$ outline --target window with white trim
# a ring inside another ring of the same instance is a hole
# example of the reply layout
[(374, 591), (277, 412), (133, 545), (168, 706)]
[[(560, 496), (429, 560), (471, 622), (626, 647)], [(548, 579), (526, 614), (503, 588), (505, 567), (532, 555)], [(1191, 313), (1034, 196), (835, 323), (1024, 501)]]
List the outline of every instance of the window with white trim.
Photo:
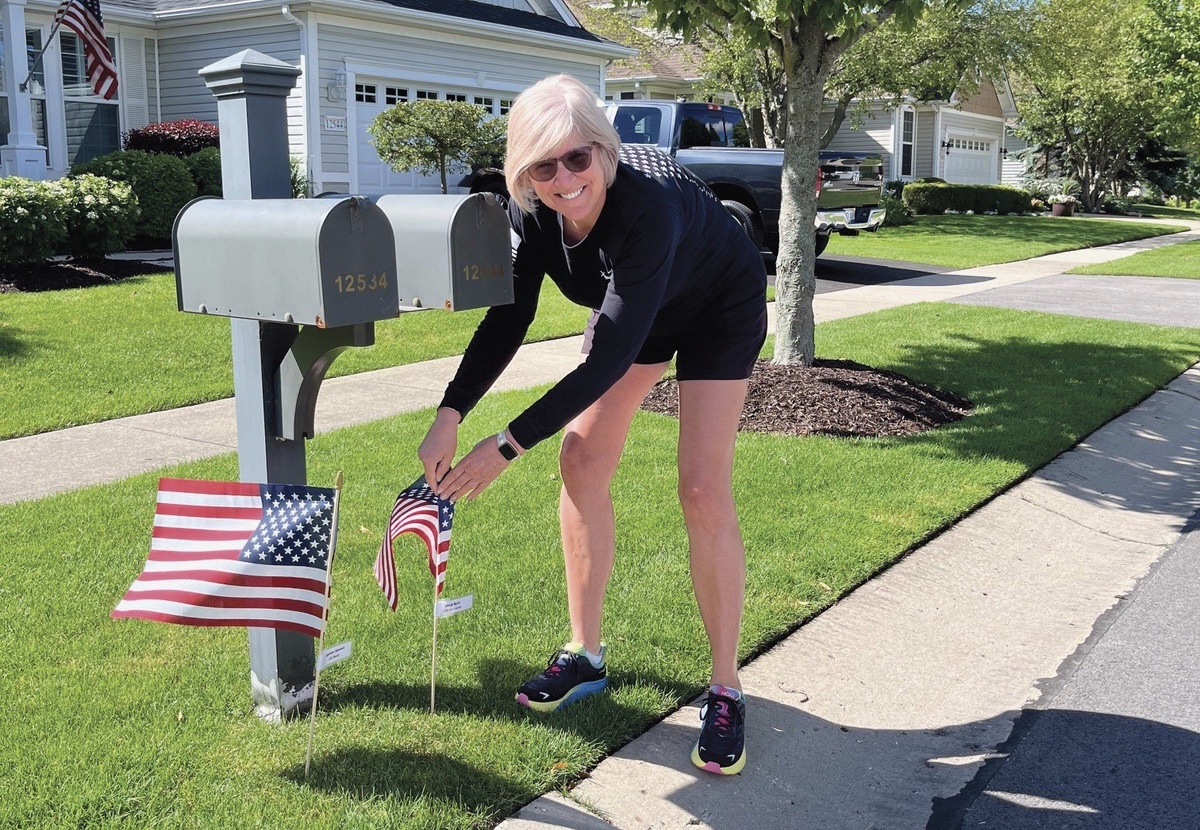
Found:
[(408, 90), (404, 88), (389, 86), (385, 86), (385, 104), (390, 106), (403, 102), (409, 101)]
[(457, 102), (467, 102), (467, 97), (465, 94), (457, 93), (446, 93), (445, 98), (446, 101)]
[(900, 178), (911, 178), (914, 174), (915, 123), (916, 119), (915, 109), (905, 107), (901, 110), (900, 159), (899, 172)]
[(373, 84), (369, 84), (355, 83), (355, 101), (361, 103), (377, 103), (377, 87)]
[(418, 89), (416, 92), (416, 100), (438, 100), (439, 96), (437, 91), (429, 90), (422, 90)]

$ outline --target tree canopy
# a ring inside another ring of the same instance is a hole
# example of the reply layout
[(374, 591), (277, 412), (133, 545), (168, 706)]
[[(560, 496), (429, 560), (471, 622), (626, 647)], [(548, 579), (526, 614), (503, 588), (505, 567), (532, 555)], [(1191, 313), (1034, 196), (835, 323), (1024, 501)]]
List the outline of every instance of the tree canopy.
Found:
[(1200, 0), (1144, 0), (1145, 7), (1135, 24), (1137, 46), (1136, 69), (1151, 84), (1158, 113), (1158, 135), (1166, 142), (1188, 150), (1194, 155), (1200, 155)]

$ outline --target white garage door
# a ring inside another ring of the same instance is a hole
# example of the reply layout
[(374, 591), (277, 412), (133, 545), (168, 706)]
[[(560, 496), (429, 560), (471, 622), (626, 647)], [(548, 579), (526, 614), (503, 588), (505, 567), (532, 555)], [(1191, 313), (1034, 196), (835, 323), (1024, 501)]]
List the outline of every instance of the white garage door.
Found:
[(992, 184), (997, 182), (997, 165), (995, 151), (996, 144), (994, 140), (965, 137), (958, 137), (950, 135), (944, 158), (944, 173), (942, 177), (952, 183)]
[[(386, 80), (356, 79), (354, 87), (356, 113), (358, 192), (366, 194), (395, 193), (440, 193), (440, 179), (437, 175), (423, 176), (407, 171), (394, 171), (377, 155), (367, 128), (378, 115), (398, 102), (408, 100), (420, 93), (436, 98), (436, 91), (418, 91)], [(462, 174), (447, 177), (451, 189)]]

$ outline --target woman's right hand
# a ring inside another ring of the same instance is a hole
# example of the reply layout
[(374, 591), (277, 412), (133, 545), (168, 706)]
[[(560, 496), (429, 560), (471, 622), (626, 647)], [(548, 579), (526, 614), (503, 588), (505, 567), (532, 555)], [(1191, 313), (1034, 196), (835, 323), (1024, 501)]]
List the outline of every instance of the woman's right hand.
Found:
[(458, 427), (461, 417), (458, 412), (447, 407), (439, 408), (433, 423), (418, 450), (418, 457), (424, 468), (426, 481), (436, 494), (441, 495), (439, 484), (441, 480), (451, 469), (457, 448)]

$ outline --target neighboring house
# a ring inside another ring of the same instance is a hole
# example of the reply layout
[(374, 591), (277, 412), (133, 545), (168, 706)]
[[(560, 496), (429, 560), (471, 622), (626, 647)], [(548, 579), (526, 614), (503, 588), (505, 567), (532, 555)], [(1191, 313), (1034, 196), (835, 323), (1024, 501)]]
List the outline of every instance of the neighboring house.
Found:
[[(1011, 124), (1018, 114), (1011, 93), (985, 80), (973, 95), (960, 101), (957, 96), (942, 102), (906, 102), (893, 109), (881, 104), (868, 108), (866, 115), (853, 125), (848, 117), (827, 148), (831, 151), (880, 153), (885, 160), (885, 179), (912, 179), (933, 176), (957, 183), (993, 184), (1002, 182), (1020, 184), (1020, 163), (1008, 161), (1008, 155), (1025, 146), (1011, 135)], [(826, 129), (833, 119), (829, 108), (822, 115), (821, 128)]]
[[(55, 0), (0, 0), (0, 137), (3, 174), (40, 179), (61, 177), (73, 164), (120, 148), (122, 134), (152, 122), (191, 118), (217, 122), (217, 102), (196, 72), (209, 64), (249, 47), (301, 68), (302, 73), (288, 101), (290, 153), (301, 160), (315, 191), (372, 192), (436, 191), (438, 178), (391, 171), (375, 153), (365, 128), (376, 115), (399, 101), (431, 98), (475, 102), (502, 116), (518, 93), (545, 75), (568, 71), (604, 94), (605, 65), (633, 51), (585, 31), (562, 0), (179, 0), (101, 0), (106, 34), (119, 70), (119, 94), (110, 102), (90, 93), (79, 39), (62, 29), (50, 40)], [(25, 92), (19, 89), (33, 56), (51, 41)], [(24, 48), (11, 48), (11, 33), (24, 31)]]

